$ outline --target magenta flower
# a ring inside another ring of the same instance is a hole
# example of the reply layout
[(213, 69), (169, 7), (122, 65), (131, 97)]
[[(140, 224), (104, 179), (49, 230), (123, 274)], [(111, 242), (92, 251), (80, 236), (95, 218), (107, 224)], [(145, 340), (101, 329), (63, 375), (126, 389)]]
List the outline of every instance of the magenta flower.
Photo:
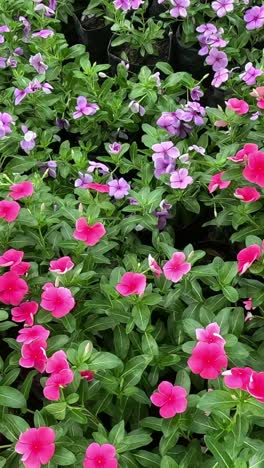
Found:
[(32, 195), (34, 191), (34, 187), (31, 181), (24, 181), (17, 184), (11, 185), (9, 188), (10, 191), (9, 196), (15, 200), (19, 200), (19, 199), (28, 197)]
[(3, 137), (12, 132), (11, 126), (9, 125), (14, 124), (14, 122), (12, 116), (8, 113), (5, 112), (3, 113), (0, 112), (0, 138)]
[(16, 306), (23, 300), (25, 296), (28, 292), (28, 286), (25, 280), (20, 278), (17, 273), (13, 272), (14, 271), (9, 271), (0, 276), (0, 302), (11, 305)]
[(38, 305), (37, 303), (33, 301), (34, 302), (28, 302), (22, 303), (18, 306), (11, 309), (12, 319), (13, 321), (18, 322), (24, 322), (28, 326), (32, 326), (34, 322), (34, 315), (37, 313), (38, 309)]
[(83, 96), (79, 96), (77, 99), (77, 106), (75, 107), (76, 111), (76, 112), (73, 113), (73, 118), (76, 119), (83, 117), (81, 116), (93, 115), (99, 110), (99, 106), (97, 104), (93, 103), (88, 103), (86, 98)]
[(144, 274), (138, 273), (126, 272), (121, 278), (120, 283), (117, 284), (115, 288), (122, 296), (129, 296), (133, 294), (140, 296), (144, 293), (146, 286), (146, 277)]
[(22, 367), (27, 368), (34, 368), (42, 374), (45, 370), (47, 359), (46, 352), (47, 344), (45, 340), (37, 339), (32, 342), (28, 344), (24, 343), (21, 350), (21, 356), (19, 363)]
[(43, 61), (42, 57), (40, 53), (30, 57), (29, 62), (32, 67), (40, 74), (45, 74), (45, 73), (48, 68), (48, 67)]
[(60, 399), (60, 389), (64, 388), (67, 385), (73, 382), (74, 378), (74, 374), (72, 370), (68, 369), (64, 369), (59, 372), (60, 373), (55, 373), (50, 376), (47, 380), (44, 387), (43, 392), (44, 396), (49, 400), (54, 401), (56, 401)]
[(227, 81), (229, 77), (229, 73), (228, 69), (224, 68), (219, 70), (214, 73), (214, 77), (212, 81), (212, 86), (219, 88), (223, 83)]
[(253, 263), (261, 257), (261, 247), (257, 244), (253, 244), (243, 249), (239, 252), (237, 256), (238, 264), (238, 271), (240, 275), (244, 274), (251, 266)]
[(94, 372), (92, 371), (87, 370), (85, 371), (81, 371), (80, 373), (81, 377), (82, 377), (88, 382), (92, 381), (94, 378)]
[(253, 154), (257, 153), (259, 149), (257, 144), (245, 144), (243, 148), (237, 152), (235, 156), (232, 156), (227, 159), (229, 159), (236, 163), (245, 163), (250, 155)]
[(148, 262), (149, 268), (153, 273), (155, 276), (155, 277), (159, 278), (163, 272), (161, 267), (158, 264), (154, 258), (153, 258), (150, 253), (148, 257)]
[(192, 354), (187, 363), (189, 367), (194, 374), (199, 374), (202, 378), (207, 379), (216, 379), (221, 373), (223, 368), (227, 367), (228, 361), (224, 351), (223, 347), (218, 344), (214, 343), (209, 344), (203, 342), (199, 342), (192, 351)]
[(106, 231), (103, 224), (99, 222), (94, 224), (95, 225), (88, 225), (86, 218), (82, 217), (83, 218), (79, 218), (76, 222), (76, 228), (73, 234), (73, 237), (78, 240), (80, 240), (87, 244), (89, 246), (93, 246), (97, 244), (100, 240), (106, 233)]
[(5, 219), (8, 223), (15, 221), (19, 213), (21, 207), (18, 203), (14, 201), (13, 201), (4, 200), (0, 201), (0, 219)]
[(242, 201), (242, 202), (247, 203), (254, 202), (260, 199), (261, 194), (256, 190), (256, 188), (248, 186), (246, 186), (242, 188), (237, 188), (234, 193), (234, 196)]
[(216, 13), (219, 18), (223, 17), (228, 13), (234, 10), (234, 0), (216, 0), (218, 1), (213, 1), (211, 6)]
[(247, 299), (248, 300), (243, 301), (243, 303), (245, 307), (245, 308), (247, 311), (254, 310), (257, 308), (253, 306), (252, 302), (252, 298), (251, 297)]
[(114, 198), (118, 200), (123, 198), (127, 195), (128, 195), (130, 189), (130, 185), (127, 183), (125, 179), (121, 178), (119, 179), (115, 179), (111, 181), (108, 182), (109, 190), (109, 195), (114, 197)]
[(165, 278), (172, 281), (174, 283), (175, 283), (179, 282), (182, 278), (184, 276), (191, 270), (191, 264), (188, 262), (186, 262), (186, 257), (184, 253), (180, 252), (176, 252), (169, 261), (166, 262), (163, 268)]
[(170, 0), (170, 2), (174, 8), (170, 10), (170, 12), (171, 16), (176, 18), (181, 17), (185, 18), (186, 16), (187, 18), (187, 12), (186, 8), (190, 6), (190, 0)]
[(243, 171), (243, 177), (247, 180), (260, 186), (260, 187), (264, 187), (264, 152), (258, 151), (252, 154), (249, 154), (248, 159), (248, 164)]
[(11, 267), (11, 268), (21, 263), (22, 259), (23, 259), (24, 253), (23, 251), (19, 251), (14, 249), (10, 249), (6, 251), (0, 256), (0, 266), (3, 267)]
[(259, 372), (252, 371), (252, 374), (250, 378), (249, 382), (247, 386), (247, 390), (250, 394), (252, 396), (263, 403), (264, 403), (264, 372)]
[(46, 38), (51, 37), (54, 35), (54, 31), (53, 31), (49, 29), (45, 29), (41, 30), (32, 34), (33, 39), (34, 37), (38, 37), (46, 39)]
[(259, 29), (263, 27), (264, 23), (264, 6), (253, 6), (253, 7), (245, 11), (244, 19), (247, 24), (246, 25), (246, 29), (249, 30)]
[(153, 393), (150, 398), (151, 402), (156, 406), (160, 408), (159, 412), (161, 417), (166, 418), (172, 418), (177, 414), (182, 413), (186, 410), (187, 406), (187, 402), (186, 395), (187, 397), (187, 392), (183, 387), (179, 386), (173, 386), (169, 381), (164, 381), (159, 384), (158, 388), (158, 392)]
[(245, 72), (239, 75), (242, 80), (248, 85), (254, 85), (256, 82), (257, 77), (262, 75), (263, 73), (263, 71), (259, 69), (253, 67), (252, 63), (250, 62), (248, 62), (245, 66)]
[(118, 462), (116, 458), (116, 450), (114, 446), (110, 444), (104, 444), (100, 445), (97, 443), (91, 443), (86, 450), (85, 458), (83, 462), (83, 468), (118, 468)]
[(231, 181), (223, 181), (222, 178), (225, 172), (223, 171), (221, 172), (216, 174), (211, 177), (211, 180), (208, 186), (209, 193), (212, 193), (219, 188), (221, 190), (222, 190), (228, 187), (231, 183)]
[(204, 329), (196, 329), (196, 337), (198, 341), (206, 343), (215, 343), (224, 346), (225, 342), (224, 338), (220, 335), (220, 328), (218, 324), (216, 323), (211, 323)]
[(170, 183), (172, 188), (175, 189), (184, 189), (189, 185), (193, 183), (193, 179), (192, 177), (188, 175), (188, 170), (184, 168), (180, 168), (182, 169), (177, 170), (171, 174), (170, 179)]
[[(17, 338), (16, 339), (17, 342), (21, 342), (27, 344), (29, 344), (37, 340), (43, 341), (45, 342), (49, 336), (50, 332), (42, 326), (40, 325), (35, 325), (31, 327), (25, 327), (18, 332), (19, 334)], [(29, 304), (34, 304), (32, 303), (25, 303), (22, 305)], [(19, 304), (21, 305), (15, 309), (19, 309), (22, 304)], [(12, 313), (13, 309), (11, 309)], [(14, 320), (17, 321), (19, 320)]]
[(48, 427), (41, 427), (37, 428), (29, 429), (28, 430), (20, 434), (18, 442), (16, 443), (15, 450), (18, 453), (22, 455), (22, 461), (25, 467), (26, 468), (41, 468), (42, 465), (46, 465), (52, 458), (55, 452), (55, 434), (54, 430)]
[(49, 271), (58, 275), (62, 275), (66, 273), (71, 270), (74, 266), (74, 264), (69, 256), (65, 256), (60, 258), (59, 259), (50, 261), (50, 264)]
[(40, 306), (44, 309), (51, 312), (52, 316), (56, 318), (60, 318), (66, 315), (73, 309), (75, 305), (75, 301), (69, 289), (64, 287), (55, 287), (53, 284), (49, 283), (43, 286), (44, 291), (41, 296), (41, 301)]
[(216, 48), (212, 48), (209, 53), (208, 57), (206, 58), (206, 62), (207, 64), (212, 66), (213, 70), (215, 72), (220, 70), (226, 68), (228, 61), (227, 55), (222, 51), (217, 50)]
[(224, 375), (224, 383), (228, 388), (235, 389), (240, 389), (246, 391), (248, 387), (253, 371), (251, 368), (247, 367), (245, 368), (233, 368), (229, 370), (223, 372), (222, 375)]
[(177, 147), (175, 147), (173, 142), (169, 141), (165, 141), (167, 142), (162, 142), (159, 144), (154, 144), (152, 147), (152, 151), (153, 149), (154, 153), (151, 157), (156, 156), (156, 158), (164, 158), (165, 156), (169, 156), (170, 158), (175, 159), (179, 157), (180, 156), (180, 152)]
[(46, 366), (46, 372), (51, 374), (58, 373), (63, 370), (65, 369), (69, 369), (69, 364), (67, 360), (67, 356), (65, 352), (62, 350), (56, 352), (49, 358), (48, 358)]

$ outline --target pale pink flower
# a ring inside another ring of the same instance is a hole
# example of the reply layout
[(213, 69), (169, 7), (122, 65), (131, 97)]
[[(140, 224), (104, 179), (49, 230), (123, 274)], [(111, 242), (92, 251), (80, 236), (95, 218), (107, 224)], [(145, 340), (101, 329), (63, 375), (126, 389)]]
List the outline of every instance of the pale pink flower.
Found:
[(150, 270), (154, 273), (154, 275), (158, 278), (160, 277), (162, 273), (162, 269), (158, 264), (154, 258), (153, 258), (150, 253), (148, 257), (148, 262)]

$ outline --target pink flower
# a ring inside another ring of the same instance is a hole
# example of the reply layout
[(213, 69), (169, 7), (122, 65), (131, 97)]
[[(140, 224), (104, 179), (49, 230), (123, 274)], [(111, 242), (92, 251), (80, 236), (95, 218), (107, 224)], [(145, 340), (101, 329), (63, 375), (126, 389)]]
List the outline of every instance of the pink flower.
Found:
[(115, 288), (122, 296), (128, 296), (134, 294), (141, 296), (144, 292), (146, 287), (146, 277), (144, 274), (138, 273), (126, 272), (121, 278), (120, 283), (117, 284)]
[(216, 174), (211, 177), (211, 180), (208, 187), (209, 192), (212, 193), (219, 188), (221, 190), (222, 190), (228, 187), (231, 183), (231, 181), (223, 181), (222, 178), (225, 172), (223, 171), (221, 172)]
[(100, 445), (97, 443), (91, 443), (86, 450), (85, 458), (83, 464), (83, 468), (118, 468), (118, 462), (116, 458), (116, 450), (114, 446), (110, 444), (104, 444)]
[(258, 244), (253, 244), (248, 247), (243, 249), (239, 252), (237, 256), (238, 264), (238, 271), (240, 275), (244, 274), (250, 267), (253, 263), (254, 261), (259, 259), (261, 255), (261, 248)]
[(245, 66), (245, 72), (239, 75), (242, 80), (248, 85), (254, 85), (256, 82), (257, 77), (261, 76), (263, 73), (263, 71), (254, 67), (253, 66), (251, 62), (248, 62)]
[(216, 72), (222, 69), (225, 69), (228, 63), (227, 54), (226, 56), (225, 52), (220, 51), (215, 48), (212, 48), (209, 53), (208, 57), (206, 58), (206, 62), (207, 64), (212, 66), (214, 72), (215, 71)]
[(264, 109), (264, 98), (260, 98), (257, 102), (257, 106), (261, 109)]
[(64, 317), (66, 315), (73, 309), (75, 305), (75, 301), (69, 289), (64, 287), (58, 287), (58, 288), (51, 284), (45, 288), (41, 296), (41, 301), (40, 306), (44, 309), (50, 311), (53, 317), (58, 318)]
[(10, 267), (18, 265), (21, 262), (24, 255), (24, 252), (22, 251), (18, 251), (14, 249), (9, 249), (0, 256), (0, 266), (3, 267)]
[(245, 203), (254, 202), (258, 200), (259, 200), (260, 196), (261, 196), (259, 192), (253, 187), (248, 186), (241, 188), (237, 188), (234, 193), (234, 196), (237, 198), (241, 199), (241, 201)]
[(46, 465), (52, 458), (54, 454), (55, 450), (55, 434), (54, 430), (48, 427), (40, 427), (38, 428), (28, 429), (28, 430), (20, 434), (18, 442), (16, 443), (15, 450), (18, 453), (22, 455), (22, 461), (25, 467), (26, 468), (39, 468), (43, 465)]
[(170, 12), (171, 16), (176, 18), (181, 17), (185, 18), (186, 16), (187, 18), (187, 13), (186, 6), (187, 8), (190, 4), (190, 0), (170, 0), (170, 2), (174, 7), (174, 8), (170, 10)]
[(228, 388), (246, 390), (253, 372), (251, 368), (245, 367), (247, 368), (233, 368), (229, 370), (223, 372), (222, 375), (224, 375), (224, 382), (225, 384)]
[(93, 115), (99, 110), (99, 106), (97, 104), (93, 103), (88, 103), (86, 98), (83, 96), (79, 96), (77, 99), (77, 104), (76, 108), (75, 106), (76, 112), (73, 113), (73, 118), (76, 119), (80, 118), (80, 117), (89, 115)]
[(191, 265), (190, 263), (185, 261), (186, 257), (184, 253), (180, 252), (176, 252), (168, 262), (166, 262), (163, 268), (164, 274), (166, 279), (170, 280), (175, 283), (179, 282), (185, 274), (186, 275), (191, 269)]
[(264, 372), (259, 372), (252, 371), (252, 376), (251, 374), (250, 380), (247, 386), (247, 390), (250, 394), (252, 396), (263, 403), (264, 403)]
[(218, 344), (214, 343), (209, 344), (207, 343), (199, 342), (195, 347), (192, 352), (192, 356), (188, 360), (188, 365), (194, 374), (199, 374), (202, 378), (207, 379), (215, 379), (221, 374), (222, 368), (226, 367), (228, 363), (223, 347)]
[(62, 350), (56, 352), (49, 358), (48, 359), (46, 367), (46, 372), (51, 374), (56, 373), (56, 374), (65, 369), (69, 369), (69, 364), (67, 360), (67, 356), (65, 352)]
[(102, 184), (94, 182), (91, 182), (84, 185), (86, 186), (83, 188), (86, 188), (91, 190), (95, 190), (100, 193), (108, 193), (109, 191), (109, 186), (106, 184)]
[(22, 303), (18, 306), (11, 309), (12, 319), (13, 321), (18, 322), (24, 322), (28, 326), (32, 326), (34, 322), (34, 318), (33, 316), (37, 313), (38, 309), (38, 305), (37, 302), (32, 301), (34, 302), (26, 302)]
[(42, 29), (44, 30), (41, 30), (32, 34), (32, 38), (36, 37), (40, 37), (45, 39), (49, 37), (51, 37), (55, 34), (54, 33), (52, 30), (46, 29)]
[(19, 265), (11, 266), (10, 269), (11, 271), (18, 274), (20, 276), (25, 275), (27, 273), (31, 266), (30, 262), (23, 262), (23, 261), (18, 264)]
[(216, 323), (211, 323), (204, 329), (196, 329), (196, 337), (198, 341), (210, 344), (211, 343), (215, 343), (221, 345), (219, 346), (224, 346), (225, 342), (224, 338), (220, 335), (220, 328), (218, 324)]
[(71, 270), (74, 266), (74, 264), (69, 256), (64, 256), (66, 257), (62, 257), (56, 260), (52, 260), (50, 263), (49, 271), (50, 271), (57, 274), (58, 275), (62, 275), (66, 273)]
[(254, 144), (245, 144), (243, 148), (236, 153), (236, 155), (228, 158), (234, 162), (239, 163), (241, 162), (242, 163), (246, 161), (251, 154), (254, 154), (258, 152), (258, 145)]
[(160, 277), (162, 273), (162, 269), (151, 255), (149, 254), (148, 258), (148, 262), (150, 270), (154, 273), (154, 275), (158, 278)]
[(0, 218), (2, 218), (6, 220), (8, 222), (14, 222), (18, 215), (20, 210), (20, 206), (17, 202), (13, 201), (2, 200), (1, 202), (0, 200)]
[(246, 29), (248, 30), (261, 29), (264, 24), (264, 6), (255, 6), (245, 11), (244, 19), (247, 24), (246, 25)]
[(174, 143), (170, 141), (165, 141), (167, 142), (162, 142), (159, 144), (154, 144), (152, 147), (152, 151), (153, 149), (154, 153), (151, 157), (155, 156), (159, 158), (163, 158), (167, 156), (174, 159), (178, 158), (180, 155), (178, 148), (174, 146)]
[(219, 18), (223, 17), (229, 12), (233, 11), (234, 7), (234, 0), (216, 0), (218, 1), (213, 1), (211, 6), (216, 13)]
[(159, 413), (161, 417), (166, 418), (170, 418), (174, 417), (177, 413), (182, 413), (186, 410), (187, 406), (187, 401), (186, 397), (187, 393), (183, 387), (179, 386), (173, 386), (169, 381), (164, 381), (159, 384), (158, 388), (158, 392), (153, 393), (150, 398), (151, 402), (156, 406), (160, 407)]
[(49, 336), (50, 332), (42, 326), (40, 325), (35, 325), (30, 328), (28, 327), (19, 330), (19, 334), (16, 340), (17, 342), (21, 342), (27, 344), (29, 344), (36, 340), (45, 342)]
[(245, 307), (245, 309), (248, 311), (257, 309), (255, 308), (257, 307), (253, 307), (252, 303), (252, 299), (251, 297), (247, 299), (248, 300), (243, 301), (243, 303)]
[(60, 389), (71, 383), (74, 379), (74, 373), (69, 369), (64, 369), (59, 372), (60, 373), (55, 373), (50, 376), (47, 380), (43, 391), (44, 396), (49, 400), (55, 401), (60, 399)]
[(15, 200), (20, 200), (18, 199), (23, 198), (28, 197), (32, 195), (34, 191), (34, 187), (32, 183), (33, 182), (26, 181), (24, 181), (17, 184), (15, 184), (9, 187), (9, 188), (11, 191), (9, 194), (9, 196)]
[(260, 186), (260, 187), (264, 187), (264, 152), (258, 151), (253, 154), (250, 154), (248, 158), (248, 164), (243, 171), (243, 177), (247, 180)]
[(193, 183), (193, 179), (192, 177), (188, 175), (188, 170), (184, 168), (175, 171), (171, 174), (170, 179), (171, 187), (174, 189), (184, 189), (189, 185)]
[(224, 68), (220, 68), (222, 69), (218, 70), (214, 73), (214, 77), (212, 81), (212, 85), (217, 88), (219, 88), (223, 83), (227, 81), (229, 77), (229, 73), (228, 69)]
[(93, 246), (97, 244), (100, 240), (106, 233), (106, 231), (103, 224), (99, 222), (94, 224), (93, 226), (88, 225), (86, 218), (82, 217), (83, 218), (79, 218), (76, 222), (76, 230), (75, 230), (73, 235), (75, 239), (80, 240), (87, 244), (89, 246)]
[(47, 345), (46, 341), (41, 340), (37, 339), (32, 342), (28, 344), (24, 343), (21, 350), (21, 356), (19, 363), (22, 367), (29, 368), (33, 367), (41, 373), (43, 373), (45, 370), (47, 360), (46, 351)]
[(239, 115), (243, 115), (247, 113), (249, 110), (249, 106), (246, 101), (235, 98), (232, 98), (227, 101), (226, 102), (226, 107), (231, 110), (232, 110)]
[(81, 377), (85, 378), (88, 382), (93, 380), (94, 378), (94, 372), (87, 370), (85, 371), (81, 371), (80, 373)]
[(21, 302), (28, 291), (28, 286), (25, 280), (20, 278), (17, 273), (11, 272), (4, 273), (0, 278), (0, 302), (6, 304), (17, 305)]

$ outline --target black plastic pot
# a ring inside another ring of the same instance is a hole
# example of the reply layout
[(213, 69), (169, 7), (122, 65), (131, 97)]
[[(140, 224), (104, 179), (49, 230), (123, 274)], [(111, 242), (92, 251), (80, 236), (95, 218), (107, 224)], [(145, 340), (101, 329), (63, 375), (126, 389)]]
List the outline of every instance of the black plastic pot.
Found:
[[(145, 65), (149, 67), (150, 69), (154, 69), (158, 61), (164, 61), (171, 64), (172, 44), (172, 34), (170, 31), (167, 36), (159, 43), (161, 44), (164, 40), (164, 44), (167, 50), (166, 56), (162, 55), (158, 56), (154, 55), (148, 55), (145, 57), (140, 57), (140, 61), (137, 63), (133, 63), (129, 62), (129, 71), (133, 73), (139, 73), (141, 67)], [(108, 47), (108, 61), (112, 68), (113, 75), (116, 71), (117, 65), (123, 61), (121, 57), (121, 52), (122, 54), (123, 49), (122, 47), (114, 48), (111, 46), (112, 40), (116, 37), (115, 33), (111, 38)]]
[(146, 11), (146, 16), (149, 18), (154, 18), (158, 19), (160, 14), (166, 12), (166, 8), (163, 4), (159, 4), (157, 0), (152, 0)]
[(213, 107), (222, 106), (220, 107), (225, 108), (225, 101), (233, 94), (231, 90), (224, 90), (210, 86), (209, 86), (205, 93), (204, 97), (202, 98), (201, 103), (206, 106)]
[(86, 48), (90, 55), (91, 62), (103, 63), (107, 63), (107, 49), (111, 34), (110, 26), (106, 25), (96, 28), (86, 29), (82, 24), (80, 20), (81, 14), (73, 14), (73, 20), (76, 32), (78, 36), (79, 41), (86, 46)]
[(210, 73), (209, 67), (204, 66), (204, 57), (198, 56), (198, 46), (193, 46), (189, 47), (184, 44), (181, 39), (181, 28), (179, 25), (174, 36), (174, 41), (172, 59), (172, 66), (176, 72), (180, 71), (184, 71), (190, 73), (195, 79), (200, 80), (205, 74)]

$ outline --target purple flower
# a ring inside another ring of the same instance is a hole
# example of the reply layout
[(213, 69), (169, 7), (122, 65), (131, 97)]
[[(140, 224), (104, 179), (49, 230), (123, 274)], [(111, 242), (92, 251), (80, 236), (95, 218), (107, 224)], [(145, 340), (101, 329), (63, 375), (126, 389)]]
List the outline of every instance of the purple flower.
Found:
[(258, 111), (254, 113), (253, 113), (251, 117), (250, 116), (250, 120), (254, 121), (258, 119), (260, 114)]
[(246, 25), (246, 29), (248, 30), (252, 30), (261, 28), (264, 24), (264, 6), (255, 6), (245, 11), (244, 19), (247, 24)]
[(252, 63), (250, 62), (245, 65), (245, 72), (239, 75), (242, 80), (248, 85), (254, 85), (256, 82), (257, 77), (262, 75), (263, 73), (263, 71), (259, 69), (253, 67)]
[(186, 7), (189, 7), (190, 3), (190, 0), (170, 0), (170, 2), (174, 8), (170, 10), (171, 17), (172, 16), (176, 18), (181, 17), (185, 18), (186, 16), (187, 18), (187, 12)]
[(199, 85), (191, 89), (190, 93), (191, 97), (192, 100), (195, 101), (199, 101), (202, 96), (203, 98), (204, 94), (201, 90)]
[(160, 158), (164, 158), (168, 156), (173, 159), (179, 158), (180, 154), (178, 148), (174, 147), (174, 143), (170, 141), (166, 141), (159, 144), (154, 144), (151, 149), (155, 152), (152, 156), (153, 159), (153, 157)]
[(14, 124), (14, 122), (12, 116), (8, 113), (5, 112), (3, 113), (0, 112), (0, 138), (1, 138), (8, 134), (12, 132), (10, 125), (10, 124)]
[(93, 103), (88, 103), (86, 98), (83, 96), (79, 96), (77, 99), (77, 106), (75, 107), (76, 111), (76, 112), (73, 113), (73, 118), (76, 119), (81, 118), (79, 117), (90, 115), (94, 115), (97, 111), (99, 108), (99, 106), (97, 104)]
[(183, 110), (180, 110), (181, 114), (180, 113), (181, 119), (182, 120), (186, 122), (191, 122), (193, 121), (195, 125), (199, 126), (203, 125), (204, 121), (202, 117), (203, 116), (205, 116), (205, 110), (203, 106), (202, 106), (197, 102), (193, 102), (189, 101)]
[(85, 185), (93, 181), (93, 177), (89, 174), (84, 174), (81, 172), (79, 172), (79, 178), (75, 180), (74, 186), (78, 188), (86, 188)]
[(126, 11), (130, 9), (130, 0), (115, 0), (114, 3), (115, 10), (116, 9), (120, 9), (120, 8), (124, 11)]
[(17, 66), (17, 61), (11, 56), (10, 56), (7, 61), (7, 66), (10, 66), (12, 68), (16, 68)]
[(206, 150), (205, 149), (204, 147), (200, 146), (194, 144), (194, 145), (188, 147), (189, 152), (190, 151), (194, 151), (202, 155), (204, 155)]
[(112, 144), (109, 144), (109, 153), (112, 154), (119, 154), (121, 152), (122, 148), (122, 144), (117, 142), (113, 142)]
[(15, 105), (17, 105), (26, 97), (29, 92), (28, 88), (22, 89), (24, 90), (20, 90), (16, 88), (15, 89), (14, 93), (15, 97)]
[(50, 161), (43, 163), (39, 163), (40, 168), (41, 166), (40, 172), (43, 173), (47, 172), (48, 175), (53, 178), (56, 178), (57, 173), (56, 175), (57, 162), (55, 161), (50, 160)]
[(134, 10), (136, 10), (141, 6), (139, 5), (143, 4), (143, 0), (130, 0), (130, 8)]
[(31, 30), (31, 25), (27, 18), (23, 16), (19, 16), (19, 21), (23, 23), (24, 27), (23, 32), (25, 36), (29, 34)]
[(170, 179), (171, 187), (173, 188), (180, 189), (184, 189), (189, 185), (193, 183), (193, 179), (192, 177), (188, 175), (188, 170), (183, 168), (172, 173)]
[(21, 139), (20, 146), (26, 153), (29, 153), (35, 146), (35, 139), (37, 136), (35, 132), (29, 131), (27, 127), (24, 125), (22, 125), (21, 127), (23, 134), (24, 132), (24, 137), (22, 141)]
[(50, 7), (47, 6), (42, 3), (38, 3), (35, 7), (34, 10), (37, 11), (41, 11), (43, 10), (46, 17), (50, 17), (54, 15), (55, 15), (55, 10)]
[(18, 47), (14, 50), (14, 54), (19, 56), (23, 55), (24, 51), (23, 48), (19, 47)]
[(139, 204), (139, 203), (136, 199), (132, 197), (128, 197), (128, 198), (130, 205), (138, 206)]
[(54, 88), (53, 87), (53, 86), (46, 82), (42, 84), (41, 83), (41, 87), (42, 91), (46, 94), (50, 94)]
[(34, 93), (41, 89), (42, 89), (42, 84), (36, 79), (33, 80), (33, 81), (29, 83), (28, 87), (26, 88), (28, 91), (28, 93)]
[(220, 33), (216, 33), (218, 34), (212, 34), (212, 35), (207, 37), (205, 42), (207, 43), (205, 44), (212, 46), (210, 47), (218, 48), (222, 48), (226, 47), (227, 43), (228, 42), (223, 39), (222, 38)]
[(135, 113), (139, 113), (141, 117), (142, 116), (145, 114), (145, 110), (143, 106), (140, 105), (137, 101), (133, 100), (132, 100), (128, 106), (131, 111), (131, 112)]
[(206, 23), (208, 24), (203, 24), (196, 28), (196, 31), (202, 33), (204, 37), (208, 36), (209, 35), (217, 33), (217, 28), (211, 23)]
[(35, 37), (40, 37), (45, 39), (54, 35), (54, 31), (53, 31), (49, 29), (45, 29), (41, 30), (32, 34), (33, 39)]
[(6, 68), (7, 64), (6, 63), (6, 58), (2, 57), (0, 57), (0, 68), (2, 69)]
[(169, 210), (171, 209), (172, 205), (166, 202), (166, 200), (162, 200), (160, 204), (160, 211), (156, 210), (155, 209), (154, 214), (158, 219), (158, 228), (159, 230), (163, 230), (166, 226), (167, 222), (167, 220), (169, 217)]
[(154, 162), (155, 171), (154, 174), (156, 178), (161, 178), (159, 177), (163, 174), (171, 174), (175, 169), (175, 160), (166, 155), (163, 157), (159, 157), (159, 155), (158, 154), (154, 154), (153, 153), (152, 158)]
[(116, 199), (121, 199), (128, 195), (130, 189), (130, 185), (127, 183), (125, 179), (121, 178), (120, 179), (116, 179), (108, 182), (109, 190), (109, 195), (112, 196)]
[(6, 25), (2, 25), (4, 26), (0, 26), (0, 33), (9, 32), (10, 32), (10, 28)]
[(221, 84), (227, 81), (229, 76), (229, 71), (225, 68), (219, 70), (214, 73), (214, 77), (212, 81), (212, 85), (217, 88), (221, 86)]
[(109, 169), (106, 165), (102, 163), (98, 163), (94, 161), (89, 161), (89, 165), (87, 169), (88, 172), (93, 172), (97, 169), (100, 174), (104, 175), (108, 173), (109, 173)]
[(191, 126), (187, 124), (182, 121), (182, 113), (181, 115), (182, 110), (179, 109), (175, 111), (177, 112), (166, 112), (162, 113), (161, 117), (157, 120), (157, 125), (158, 125), (162, 128), (166, 129), (166, 131), (172, 135), (175, 135), (180, 137), (183, 138), (189, 134), (191, 132), (192, 128)]
[(206, 62), (207, 64), (212, 66), (214, 72), (227, 67), (228, 61), (227, 57), (225, 53), (214, 48), (212, 48), (209, 53), (208, 57), (206, 58)]
[(40, 74), (45, 74), (45, 72), (48, 68), (49, 67), (45, 64), (44, 63), (42, 57), (40, 53), (30, 57), (29, 62), (32, 67)]
[(70, 126), (70, 124), (68, 120), (63, 118), (57, 118), (56, 121), (56, 126), (57, 124), (58, 128), (68, 130)]
[(234, 7), (234, 0), (216, 0), (218, 1), (213, 1), (211, 6), (216, 13), (219, 18), (223, 17), (229, 12), (233, 11)]

